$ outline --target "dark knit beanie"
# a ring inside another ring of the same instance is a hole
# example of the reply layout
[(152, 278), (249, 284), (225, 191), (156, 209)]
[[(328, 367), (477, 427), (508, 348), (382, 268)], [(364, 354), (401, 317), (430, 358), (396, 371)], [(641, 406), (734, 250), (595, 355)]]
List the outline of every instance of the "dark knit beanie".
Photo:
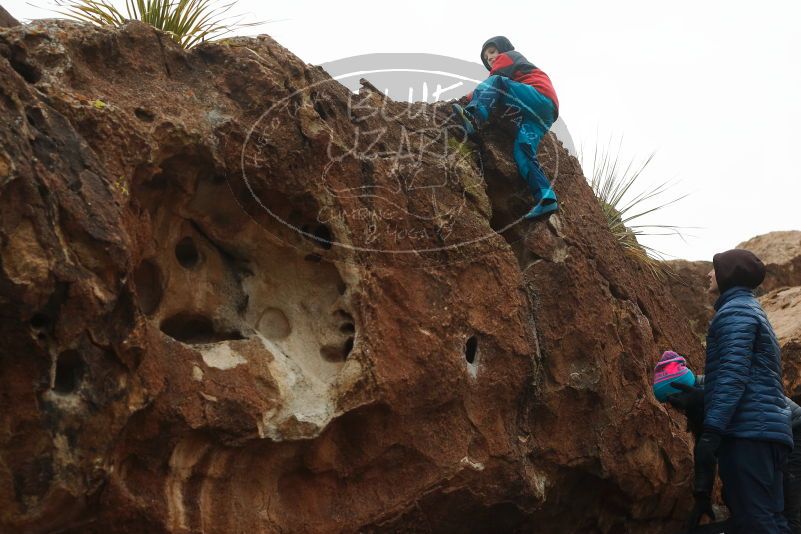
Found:
[(766, 270), (762, 261), (750, 251), (741, 249), (735, 249), (716, 254), (713, 258), (713, 265), (720, 294), (733, 287), (742, 286), (754, 289), (761, 284), (765, 277)]
[(499, 53), (507, 52), (515, 49), (514, 47), (507, 37), (501, 36), (496, 36), (489, 39), (483, 44), (480, 55), (482, 62), (488, 71), (492, 68), (484, 57), (484, 53), (487, 47), (494, 45)]

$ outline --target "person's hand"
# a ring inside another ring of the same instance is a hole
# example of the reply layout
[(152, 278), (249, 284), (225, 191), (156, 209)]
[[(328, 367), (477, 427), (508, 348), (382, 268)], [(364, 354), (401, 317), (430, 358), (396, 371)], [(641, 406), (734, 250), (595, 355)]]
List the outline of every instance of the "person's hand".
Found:
[(694, 492), (711, 494), (715, 476), (717, 461), (716, 454), (720, 444), (721, 436), (715, 432), (708, 431), (703, 432), (696, 444), (694, 453), (695, 467)]
[(681, 391), (681, 393), (675, 393), (668, 396), (667, 399), (670, 404), (676, 408), (686, 413), (692, 409), (699, 406), (703, 406), (704, 398), (704, 388), (680, 383), (671, 383), (672, 387)]
[(707, 492), (694, 492), (695, 503), (694, 507), (688, 519), (686, 528), (689, 530), (696, 528), (700, 523), (701, 519), (706, 516), (714, 522), (716, 518), (711, 505), (711, 495)]
[(673, 382), (672, 386), (682, 392), (669, 395), (666, 400), (674, 407), (684, 413), (687, 418), (688, 431), (689, 429), (697, 441), (703, 431), (704, 415), (704, 391), (702, 387), (697, 387)]

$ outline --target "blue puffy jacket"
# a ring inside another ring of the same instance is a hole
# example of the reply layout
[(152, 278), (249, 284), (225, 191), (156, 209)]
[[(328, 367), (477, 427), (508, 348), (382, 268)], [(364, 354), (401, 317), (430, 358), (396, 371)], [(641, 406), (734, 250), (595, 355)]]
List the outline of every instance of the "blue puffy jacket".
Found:
[(707, 339), (704, 390), (705, 413), (704, 429), (732, 437), (781, 442), (792, 448), (793, 442), (790, 420), (790, 411), (785, 401), (781, 377), (781, 360), (780, 349), (774, 332), (763, 310), (748, 287), (737, 286), (728, 289), (720, 296), (715, 304), (716, 313), (710, 324)]

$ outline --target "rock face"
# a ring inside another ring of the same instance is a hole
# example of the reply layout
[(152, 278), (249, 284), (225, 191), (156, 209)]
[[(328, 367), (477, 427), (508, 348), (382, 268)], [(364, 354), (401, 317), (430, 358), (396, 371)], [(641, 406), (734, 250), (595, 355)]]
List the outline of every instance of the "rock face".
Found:
[(789, 288), (777, 289), (760, 298), (761, 303), (769, 318), (779, 340), (782, 350), (783, 377), (786, 395), (796, 399), (801, 399), (801, 285)]
[[(778, 231), (755, 237), (736, 246), (753, 252), (762, 260), (766, 267), (766, 278), (757, 291), (757, 295), (764, 295), (781, 288), (801, 286), (801, 231)], [(708, 286), (707, 273), (713, 268), (711, 261), (670, 260), (666, 262), (676, 276), (668, 280), (671, 293), (689, 320), (694, 331), (703, 341), (710, 320), (714, 314), (713, 304), (715, 299), (705, 291)]]
[(765, 281), (760, 287), (760, 301), (768, 316), (775, 331), (782, 349), (783, 376), (786, 394), (797, 400), (801, 400), (801, 231), (778, 231), (755, 237), (737, 246), (749, 250), (760, 257), (765, 264), (767, 272)]
[[(750, 250), (763, 260), (767, 271), (765, 280), (756, 291), (776, 333), (782, 350), (783, 376), (787, 395), (801, 400), (801, 231), (780, 231), (758, 236), (740, 244), (737, 248)], [(690, 321), (691, 326), (700, 339), (704, 339), (709, 321), (714, 314), (713, 303), (715, 299), (706, 292), (708, 282), (705, 275), (712, 269), (712, 262), (675, 260), (668, 263), (677, 276), (671, 279), (670, 291)]]
[(529, 201), (509, 153), (511, 137), (503, 127), (489, 128), (480, 153), (447, 124), (447, 106), (393, 103), (367, 87), (355, 96), (319, 69), (305, 64), (267, 36), (231, 39), (183, 51), (164, 35), (139, 22), (112, 29), (48, 20), (0, 30), (0, 137), (0, 400), (0, 528), (30, 532), (285, 532), (458, 531), (667, 532), (676, 527), (689, 508), (690, 444), (681, 418), (656, 402), (650, 391), (651, 370), (660, 352), (671, 347), (699, 363), (702, 349), (668, 293), (616, 245), (577, 163), (551, 136), (542, 142), (540, 157), (563, 203), (549, 222), (522, 223)]
[(0, 5), (0, 27), (8, 27), (15, 26), (20, 23), (13, 17)]
[(762, 291), (769, 292), (779, 288), (786, 287), (801, 286), (801, 231), (778, 231), (755, 237), (738, 245), (737, 248), (749, 250), (756, 254), (764, 263), (767, 271), (766, 278), (761, 287)]
[(698, 338), (705, 342), (706, 334), (709, 322), (714, 314), (713, 306), (715, 297), (706, 291), (709, 285), (708, 273), (713, 269), (711, 261), (700, 261), (670, 260), (666, 262), (672, 275), (667, 278), (672, 295), (683, 311), (685, 317)]

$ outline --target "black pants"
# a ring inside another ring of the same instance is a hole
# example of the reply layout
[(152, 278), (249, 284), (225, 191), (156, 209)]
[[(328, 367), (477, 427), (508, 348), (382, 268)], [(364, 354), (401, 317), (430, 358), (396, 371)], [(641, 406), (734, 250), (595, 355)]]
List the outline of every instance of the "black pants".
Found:
[(794, 449), (789, 455), (784, 475), (784, 515), (787, 520), (791, 534), (801, 534), (801, 426), (793, 430), (794, 444)]
[(723, 484), (726, 503), (731, 513), (730, 528), (726, 530), (726, 534), (790, 534), (789, 528), (783, 514), (784, 505), (783, 474), (789, 451), (785, 445), (774, 442), (734, 438), (723, 438), (718, 453), (719, 474)]

